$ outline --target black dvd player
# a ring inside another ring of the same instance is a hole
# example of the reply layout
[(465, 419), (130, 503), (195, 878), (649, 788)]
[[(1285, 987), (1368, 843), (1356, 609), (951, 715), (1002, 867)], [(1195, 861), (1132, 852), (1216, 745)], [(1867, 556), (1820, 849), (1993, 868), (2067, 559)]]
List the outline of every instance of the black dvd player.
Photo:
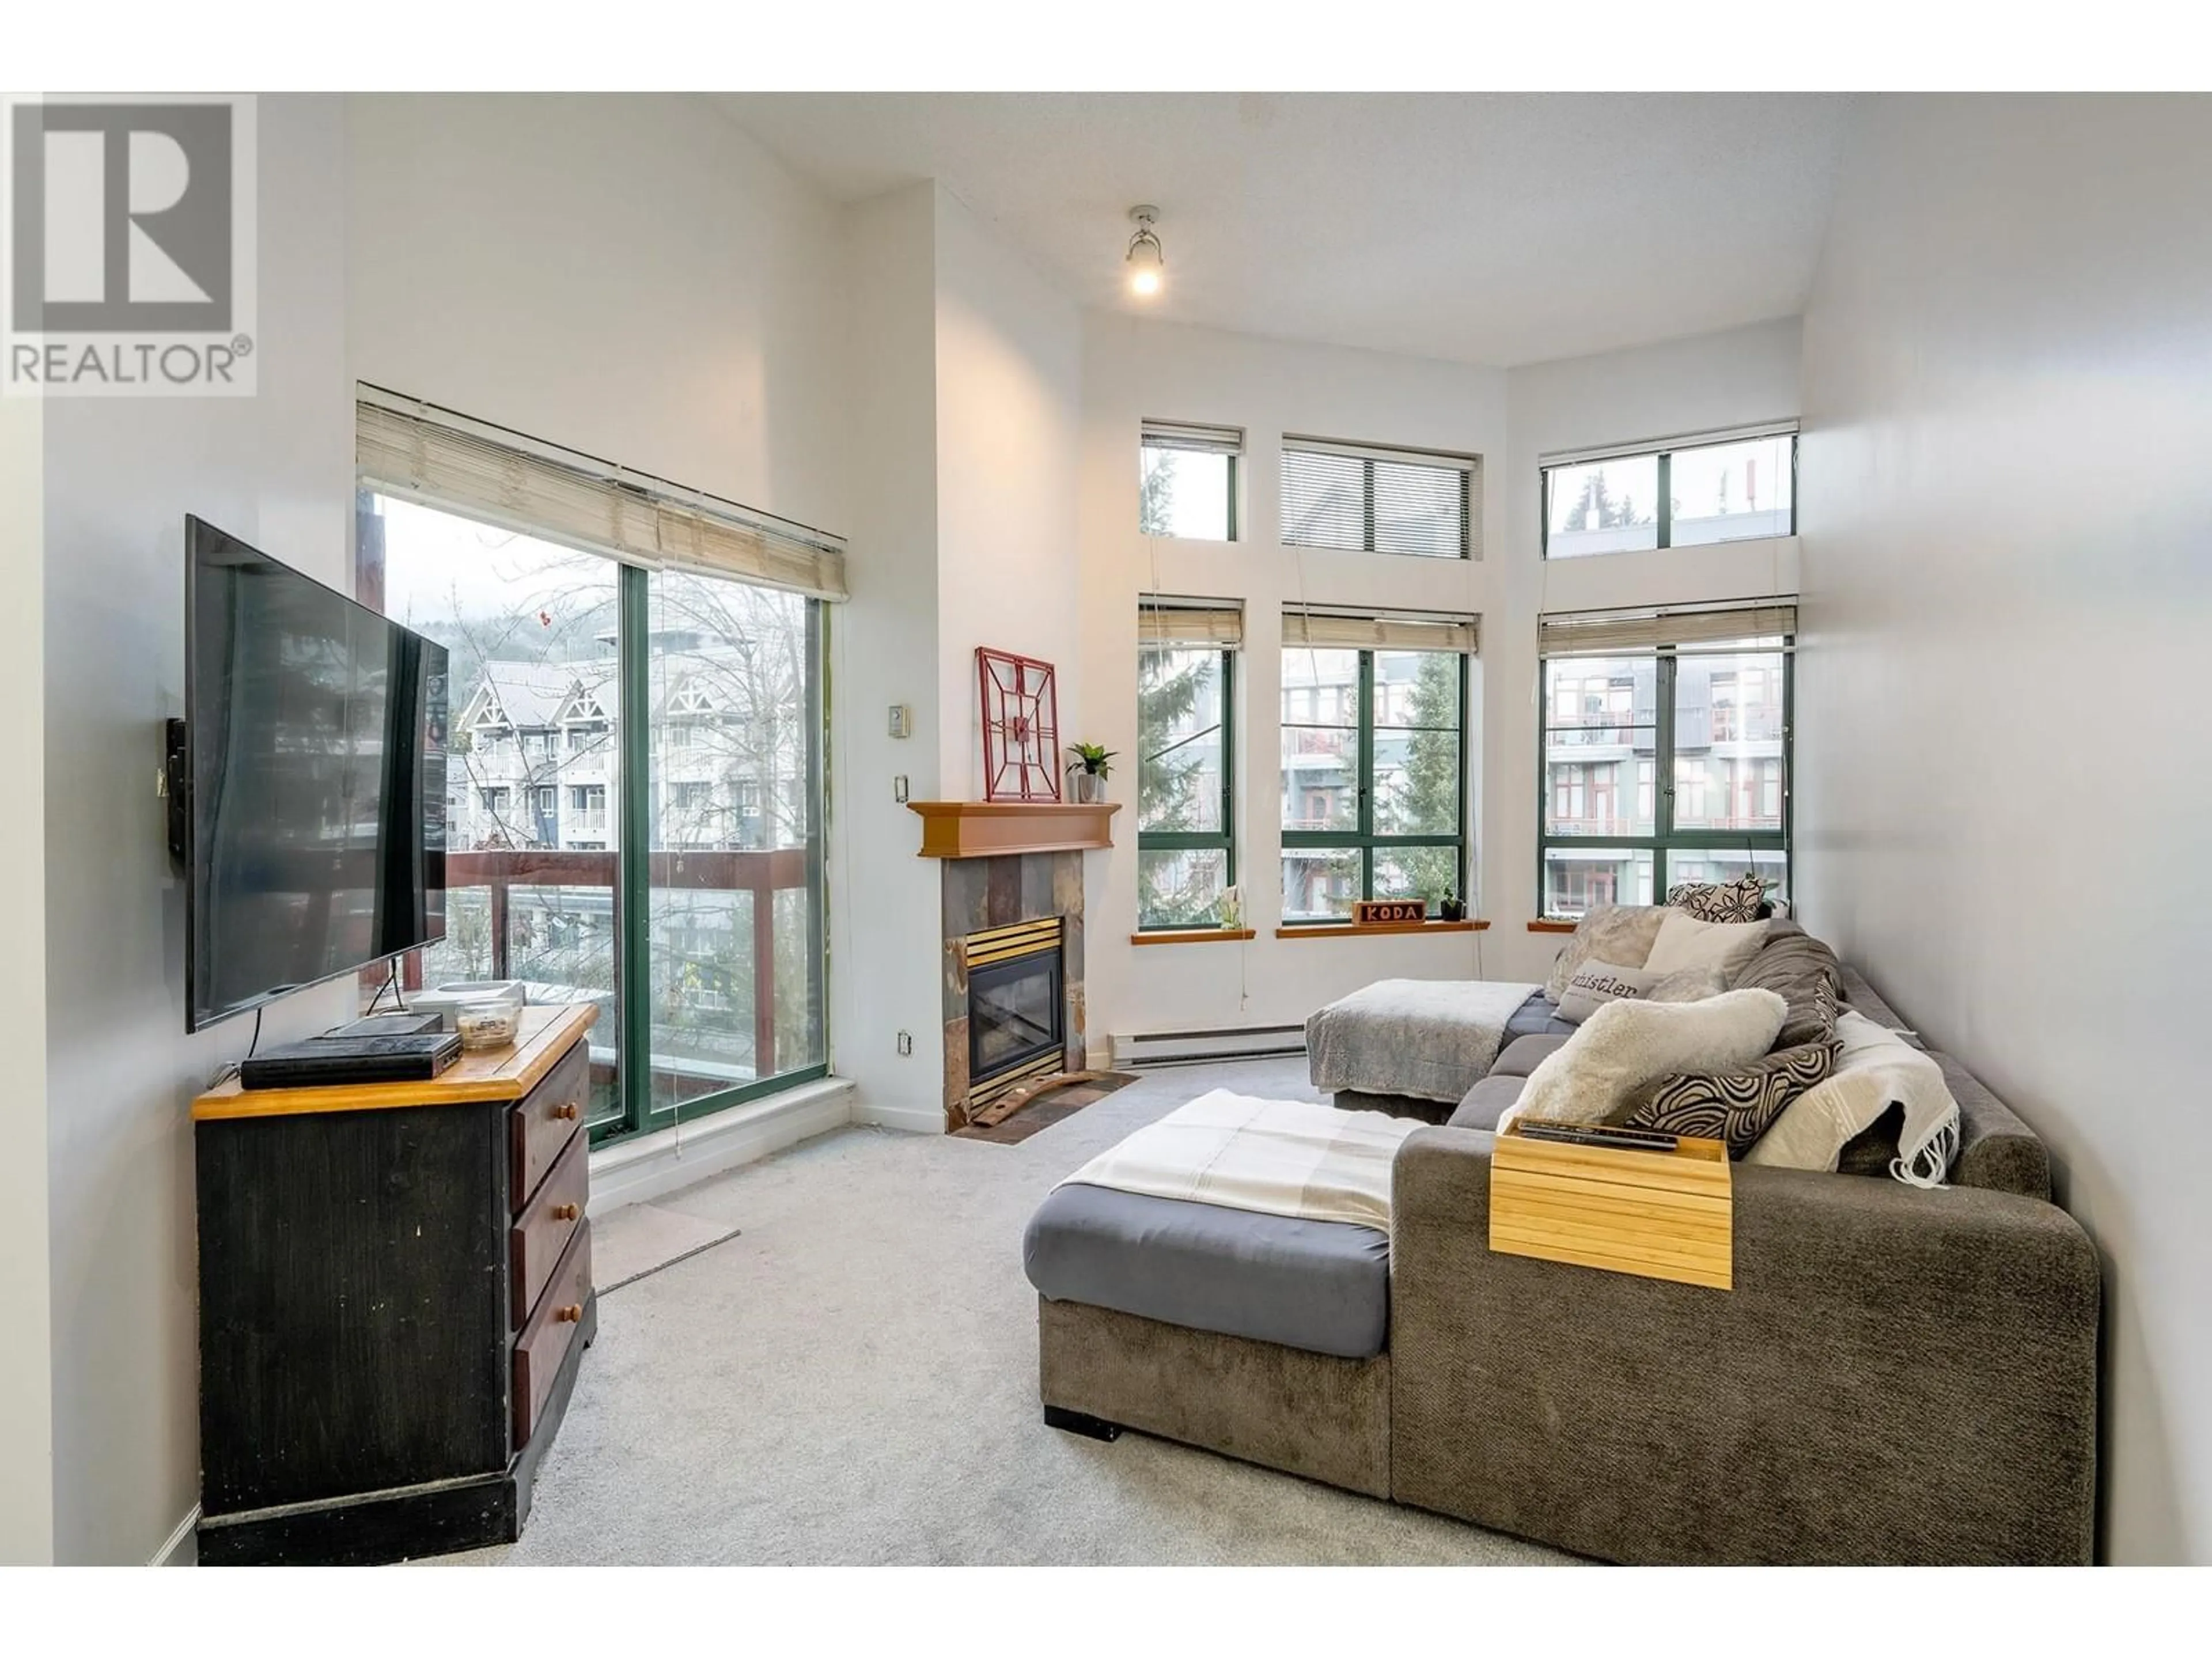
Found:
[(275, 1047), (240, 1063), (240, 1086), (248, 1090), (417, 1081), (434, 1079), (453, 1063), (461, 1051), (458, 1035), (434, 1033), (356, 1037), (322, 1036)]

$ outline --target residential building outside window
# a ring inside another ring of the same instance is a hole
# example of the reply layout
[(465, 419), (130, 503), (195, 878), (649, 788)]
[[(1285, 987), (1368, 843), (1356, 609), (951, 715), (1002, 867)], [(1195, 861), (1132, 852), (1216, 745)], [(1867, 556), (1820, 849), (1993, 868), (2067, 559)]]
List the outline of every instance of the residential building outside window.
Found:
[(1467, 740), (1473, 623), (1409, 624), (1380, 629), (1382, 636), (1428, 626), (1456, 647), (1359, 649), (1310, 641), (1344, 640), (1378, 632), (1374, 623), (1315, 613), (1285, 613), (1281, 734), (1282, 913), (1285, 926), (1345, 921), (1359, 898), (1420, 898), (1432, 913), (1448, 892), (1465, 896)]
[(1241, 429), (1147, 420), (1140, 432), (1139, 531), (1146, 535), (1231, 542), (1238, 538), (1238, 495), (1243, 437)]
[(1280, 538), (1285, 545), (1466, 560), (1480, 556), (1482, 463), (1480, 457), (1348, 444), (1286, 434), (1282, 441), (1280, 485)]
[(1787, 787), (1795, 605), (1781, 602), (1746, 609), (1548, 617), (1542, 621), (1544, 691), (1538, 716), (1546, 781), (1540, 813), (1540, 892), (1546, 917), (1575, 919), (1596, 903), (1652, 904), (1678, 883), (1759, 874), (1778, 899), (1789, 896), (1790, 828)]
[(1243, 620), (1236, 606), (1148, 600), (1140, 603), (1138, 678), (1138, 828), (1139, 929), (1145, 931), (1220, 926), (1224, 895), (1237, 880), (1236, 836), (1236, 663)]
[[(406, 420), (362, 404), (358, 588), (362, 599), (448, 647), (455, 742), (448, 799), (447, 936), (407, 965), (408, 981), (520, 978), (532, 1003), (595, 1001), (588, 1126), (595, 1142), (653, 1129), (826, 1073), (821, 785), (824, 599), (758, 585), (738, 569), (653, 568), (578, 550), (592, 538), (581, 525), (554, 523), (564, 540), (541, 539), (470, 516), (465, 498), (451, 509), (379, 491), (375, 468), (430, 466), (412, 495), (447, 479), (466, 497), (469, 470), (437, 473), (439, 432), (428, 433), (429, 461), (404, 437), (374, 445), (372, 421)], [(712, 547), (714, 524), (671, 526), (664, 543)], [(739, 837), (738, 801), (777, 802)], [(807, 556), (842, 589), (842, 563), (806, 544)], [(556, 522), (574, 475), (565, 473), (547, 508)], [(625, 510), (605, 523), (635, 516), (637, 493), (625, 483)], [(777, 542), (781, 573), (805, 568)], [(704, 513), (672, 491), (670, 512)], [(532, 454), (514, 463), (526, 483)]]
[(1670, 447), (1558, 457), (1541, 468), (1544, 556), (1563, 558), (1795, 534), (1796, 431), (1784, 428), (1680, 442)]

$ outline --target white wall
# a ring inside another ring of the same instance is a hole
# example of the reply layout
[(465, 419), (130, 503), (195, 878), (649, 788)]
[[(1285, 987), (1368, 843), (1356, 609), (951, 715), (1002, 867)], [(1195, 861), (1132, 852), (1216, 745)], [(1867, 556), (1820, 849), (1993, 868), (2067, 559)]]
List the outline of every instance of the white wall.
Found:
[[(853, 600), (832, 616), (831, 1024), (835, 1066), (857, 1085), (856, 1116), (929, 1131), (943, 1128), (943, 1060), (939, 868), (916, 856), (921, 821), (894, 798), (894, 778), (905, 775), (912, 800), (941, 798), (939, 593), (937, 189), (924, 182), (849, 210), (843, 250), (853, 276), (848, 446), (855, 463), (848, 558)], [(912, 738), (889, 738), (888, 709), (897, 703), (913, 710)], [(895, 1034), (909, 1032), (913, 1053), (898, 1055)]]
[(1078, 308), (998, 240), (956, 197), (936, 191), (939, 664), (942, 704), (940, 783), (950, 799), (981, 799), (981, 717), (974, 652), (981, 645), (1054, 662), (1062, 744), (1079, 738), (1083, 715), (1079, 600), (1076, 453), (1081, 358)]
[(374, 94), (348, 99), (352, 149), (348, 241), (351, 362), (357, 377), (822, 529), (842, 533), (848, 514), (842, 343), (845, 286), (835, 210), (702, 100), (686, 96)]
[[(244, 1054), (251, 1019), (185, 1036), (183, 885), (169, 871), (154, 780), (162, 751), (162, 719), (183, 712), (185, 514), (195, 512), (325, 581), (344, 581), (351, 498), (352, 404), (345, 358), (344, 113), (335, 97), (264, 97), (259, 105), (259, 395), (244, 399), (56, 400), (45, 410), (45, 893), (55, 1557), (64, 1562), (145, 1563), (190, 1510), (198, 1495), (195, 1244), (190, 1101), (222, 1060)], [(301, 993), (269, 1008), (263, 1041), (283, 1041), (328, 1026), (349, 1007), (349, 986)]]
[(1506, 497), (1506, 543), (1498, 564), (1497, 618), (1484, 631), (1488, 812), (1483, 863), (1486, 913), (1498, 919), (1492, 963), (1501, 977), (1542, 979), (1560, 942), (1556, 936), (1528, 933), (1525, 924), (1540, 913), (1536, 867), (1538, 777), (1536, 620), (1542, 613), (1643, 605), (1711, 602), (1796, 592), (1798, 579), (1796, 541), (1784, 538), (1549, 561), (1541, 557), (1540, 457), (1559, 452), (1690, 435), (1798, 416), (1800, 332), (1796, 319), (1784, 319), (1661, 344), (1516, 368), (1508, 376), (1511, 463), (1499, 493)]
[(33, 398), (0, 398), (0, 702), (12, 715), (0, 725), (0, 775), (9, 778), (12, 811), (0, 817), (0, 866), (17, 873), (13, 892), (15, 948), (0, 954), (0, 1003), (9, 1013), (10, 1086), (0, 1098), (0, 1139), (9, 1152), (0, 1163), (0, 1328), (10, 1334), (0, 1349), (0, 1565), (40, 1564), (52, 1559), (53, 1488), (46, 1048), (44, 842), (43, 403)]
[[(1526, 932), (1536, 913), (1536, 618), (1542, 611), (1750, 597), (1796, 590), (1796, 544), (1785, 540), (1545, 563), (1538, 535), (1538, 457), (1549, 451), (1707, 431), (1796, 415), (1798, 331), (1792, 319), (1648, 348), (1503, 372), (1436, 362), (1283, 343), (1098, 314), (1086, 317), (1081, 493), (1088, 735), (1127, 755), (1135, 748), (1135, 596), (1146, 591), (1247, 601), (1247, 646), (1241, 665), (1239, 872), (1255, 941), (1131, 947), (1136, 910), (1133, 765), (1110, 785), (1125, 806), (1115, 851), (1091, 860), (1093, 1034), (1297, 1024), (1318, 1004), (1382, 976), (1542, 978), (1559, 941)], [(1369, 939), (1275, 939), (1279, 914), (1279, 611), (1300, 600), (1481, 613), (1469, 787), (1475, 835), (1475, 913), (1493, 924), (1486, 933)], [(1278, 542), (1279, 437), (1285, 431), (1480, 453), (1486, 457), (1485, 558), (1466, 562), (1287, 549)], [(1232, 544), (1146, 538), (1137, 533), (1138, 424), (1146, 416), (1240, 426), (1247, 430), (1241, 541)]]
[(2205, 1319), (2212, 1237), (2203, 1193), (2212, 1147), (2201, 1031), (2203, 918), (2212, 911), (2204, 678), (2212, 632), (2212, 473), (2209, 270), (2212, 270), (2212, 110), (2202, 99), (1887, 98), (1856, 131), (1805, 328), (1805, 649), (1799, 664), (1800, 880), (1810, 914), (1930, 1041), (1955, 1053), (2051, 1143), (2063, 1198), (2106, 1259), (2105, 1549), (2118, 1562), (2212, 1562), (2212, 1325)]
[[(1284, 548), (1278, 540), (1279, 436), (1297, 433), (1502, 457), (1506, 441), (1505, 376), (1499, 371), (1335, 348), (1299, 345), (1094, 313), (1085, 316), (1080, 489), (1085, 737), (1124, 756), (1109, 781), (1109, 797), (1122, 803), (1112, 852), (1086, 855), (1087, 964), (1092, 1044), (1112, 1034), (1296, 1024), (1320, 1003), (1382, 976), (1468, 977), (1481, 970), (1484, 935), (1286, 940), (1273, 937), (1280, 919), (1279, 737), (1281, 608), (1301, 600), (1463, 612), (1485, 611), (1492, 576), (1488, 563)], [(1238, 688), (1238, 872), (1254, 941), (1131, 947), (1137, 915), (1135, 800), (1137, 602), (1144, 592), (1245, 600), (1247, 631)], [(1247, 432), (1239, 541), (1231, 544), (1139, 535), (1138, 430), (1145, 417), (1240, 426)], [(1485, 543), (1494, 549), (1504, 530), (1501, 491), (1492, 488), (1485, 510)]]

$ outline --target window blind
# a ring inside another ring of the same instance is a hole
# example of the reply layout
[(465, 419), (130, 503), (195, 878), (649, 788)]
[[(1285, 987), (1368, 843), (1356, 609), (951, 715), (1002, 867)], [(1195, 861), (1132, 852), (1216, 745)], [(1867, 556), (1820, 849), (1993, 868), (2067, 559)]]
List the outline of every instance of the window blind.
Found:
[(1479, 558), (1482, 501), (1481, 458), (1349, 444), (1287, 434), (1283, 440), (1280, 481), (1281, 538), (1286, 545), (1455, 558)]
[(1543, 453), (1538, 457), (1539, 467), (1546, 469), (1589, 464), (1599, 461), (1679, 452), (1767, 437), (1794, 435), (1799, 431), (1799, 422), (1789, 420), (1708, 432)]
[(1243, 646), (1243, 610), (1239, 603), (1145, 596), (1139, 599), (1139, 635), (1140, 647), (1189, 646), (1234, 648)]
[(1241, 455), (1244, 445), (1242, 428), (1150, 420), (1145, 420), (1141, 428), (1141, 444), (1145, 447), (1233, 456)]
[(1346, 611), (1310, 607), (1285, 607), (1283, 617), (1283, 642), (1285, 647), (1346, 649), (1429, 650), (1476, 653), (1479, 648), (1479, 620), (1476, 617), (1407, 612)]
[(1794, 636), (1798, 625), (1795, 597), (1768, 599), (1739, 605), (1644, 609), (1546, 615), (1540, 619), (1540, 650), (1544, 656), (1610, 654), (1655, 650), (1690, 649), (1742, 640)]
[(392, 393), (364, 386), (356, 404), (356, 463), (361, 480), (396, 495), (454, 509), (523, 534), (644, 566), (696, 570), (837, 601), (848, 598), (842, 541), (834, 537)]

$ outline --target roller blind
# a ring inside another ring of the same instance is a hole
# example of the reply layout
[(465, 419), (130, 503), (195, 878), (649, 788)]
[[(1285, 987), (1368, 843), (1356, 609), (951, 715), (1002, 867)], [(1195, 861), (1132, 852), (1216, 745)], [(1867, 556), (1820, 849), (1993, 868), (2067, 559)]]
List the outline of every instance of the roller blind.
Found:
[(1483, 477), (1481, 458), (1351, 444), (1286, 434), (1283, 440), (1280, 482), (1281, 539), (1289, 545), (1453, 558), (1480, 558)]
[(393, 495), (460, 511), (520, 533), (647, 567), (697, 570), (836, 601), (848, 598), (842, 539), (751, 510), (376, 388), (363, 387), (356, 405), (356, 461), (361, 480)]
[(1796, 435), (1800, 427), (1795, 419), (1730, 428), (1540, 454), (1537, 459), (1540, 468), (1577, 465), (1604, 460), (1678, 452), (1766, 437)]
[(1236, 648), (1243, 645), (1243, 611), (1240, 604), (1227, 602), (1145, 596), (1139, 599), (1139, 646), (1189, 646)]
[(1645, 609), (1545, 615), (1540, 620), (1540, 648), (1544, 656), (1612, 654), (1654, 650), (1688, 649), (1753, 638), (1762, 639), (1795, 635), (1798, 625), (1795, 598), (1779, 598), (1741, 605)]
[(1150, 420), (1142, 422), (1141, 441), (1144, 447), (1236, 456), (1242, 453), (1244, 435), (1241, 428)]
[(1429, 650), (1474, 653), (1479, 650), (1479, 620), (1476, 617), (1411, 612), (1358, 612), (1307, 607), (1288, 607), (1283, 616), (1283, 643), (1287, 647), (1349, 649)]

